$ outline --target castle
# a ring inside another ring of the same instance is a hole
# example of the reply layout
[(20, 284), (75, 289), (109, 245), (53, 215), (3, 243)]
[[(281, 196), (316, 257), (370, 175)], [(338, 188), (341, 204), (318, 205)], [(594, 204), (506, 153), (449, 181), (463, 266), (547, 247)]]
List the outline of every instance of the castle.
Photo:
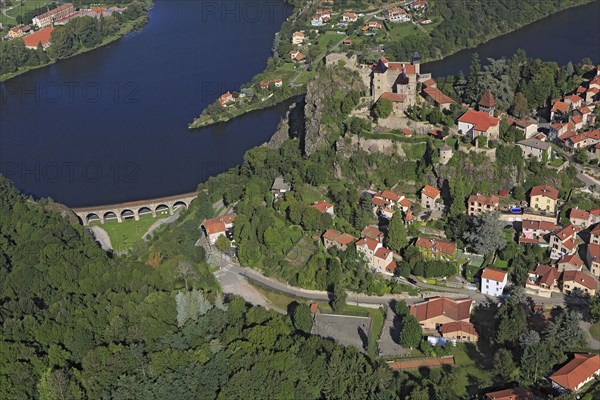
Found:
[(416, 104), (417, 100), (417, 83), (426, 81), (431, 78), (431, 73), (423, 74), (420, 73), (420, 62), (421, 58), (419, 53), (413, 53), (412, 62), (390, 62), (383, 56), (373, 65), (371, 73), (371, 91), (373, 103), (382, 98), (388, 99), (393, 102), (395, 112), (401, 112), (410, 106)]

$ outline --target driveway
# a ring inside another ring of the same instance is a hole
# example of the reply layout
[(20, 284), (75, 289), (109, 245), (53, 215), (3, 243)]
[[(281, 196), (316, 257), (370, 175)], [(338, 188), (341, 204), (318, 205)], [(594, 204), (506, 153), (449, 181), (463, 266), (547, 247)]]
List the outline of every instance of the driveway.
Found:
[(242, 276), (231, 270), (231, 267), (226, 265), (214, 273), (220, 284), (224, 293), (229, 294), (239, 295), (251, 304), (265, 307), (265, 308), (274, 310), (282, 314), (286, 314), (286, 311), (274, 306), (253, 286)]

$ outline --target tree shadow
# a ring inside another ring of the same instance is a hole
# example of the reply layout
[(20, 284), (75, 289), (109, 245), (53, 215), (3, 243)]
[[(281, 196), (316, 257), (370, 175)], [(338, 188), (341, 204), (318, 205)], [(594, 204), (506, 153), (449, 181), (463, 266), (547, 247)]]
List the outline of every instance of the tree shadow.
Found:
[(368, 336), (366, 332), (364, 331), (362, 327), (358, 327), (357, 330), (362, 343), (362, 346), (364, 351), (368, 351)]
[(400, 340), (401, 322), (399, 317), (395, 315), (394, 316), (393, 321), (389, 329), (389, 333), (391, 338), (394, 342), (395, 343), (401, 345)]

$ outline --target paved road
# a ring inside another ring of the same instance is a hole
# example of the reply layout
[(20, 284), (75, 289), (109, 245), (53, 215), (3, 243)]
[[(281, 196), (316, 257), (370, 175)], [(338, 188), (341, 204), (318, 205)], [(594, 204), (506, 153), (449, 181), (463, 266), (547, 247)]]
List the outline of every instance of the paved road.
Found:
[(143, 241), (147, 241), (155, 230), (159, 227), (164, 224), (172, 223), (178, 219), (180, 215), (179, 210), (177, 210), (174, 214), (166, 218), (160, 219), (154, 222), (147, 231), (142, 237)]

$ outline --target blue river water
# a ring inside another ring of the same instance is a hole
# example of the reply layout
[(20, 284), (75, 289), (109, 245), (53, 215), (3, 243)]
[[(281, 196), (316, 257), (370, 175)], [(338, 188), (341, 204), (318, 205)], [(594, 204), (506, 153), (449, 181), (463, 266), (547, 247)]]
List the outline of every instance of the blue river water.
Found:
[[(185, 0), (156, 0), (148, 24), (143, 28), (106, 47), (28, 73), (7, 82), (2, 91), (0, 106), (0, 171), (25, 193), (38, 197), (48, 197), (73, 207), (86, 206), (158, 197), (192, 191), (204, 180), (240, 163), (245, 151), (268, 140), (287, 110), (289, 103), (251, 113), (224, 124), (193, 131), (187, 130), (187, 124), (223, 92), (236, 89), (263, 69), (272, 47), (274, 35), (291, 11), (281, 0), (239, 0), (217, 1)], [(476, 48), (482, 58), (508, 56), (520, 47), (530, 55), (564, 63), (590, 57), (600, 63), (600, 30), (597, 20), (600, 10), (600, 2), (565, 11)], [(424, 64), (423, 69), (439, 76), (467, 70), (471, 52), (467, 50), (437, 62)]]

